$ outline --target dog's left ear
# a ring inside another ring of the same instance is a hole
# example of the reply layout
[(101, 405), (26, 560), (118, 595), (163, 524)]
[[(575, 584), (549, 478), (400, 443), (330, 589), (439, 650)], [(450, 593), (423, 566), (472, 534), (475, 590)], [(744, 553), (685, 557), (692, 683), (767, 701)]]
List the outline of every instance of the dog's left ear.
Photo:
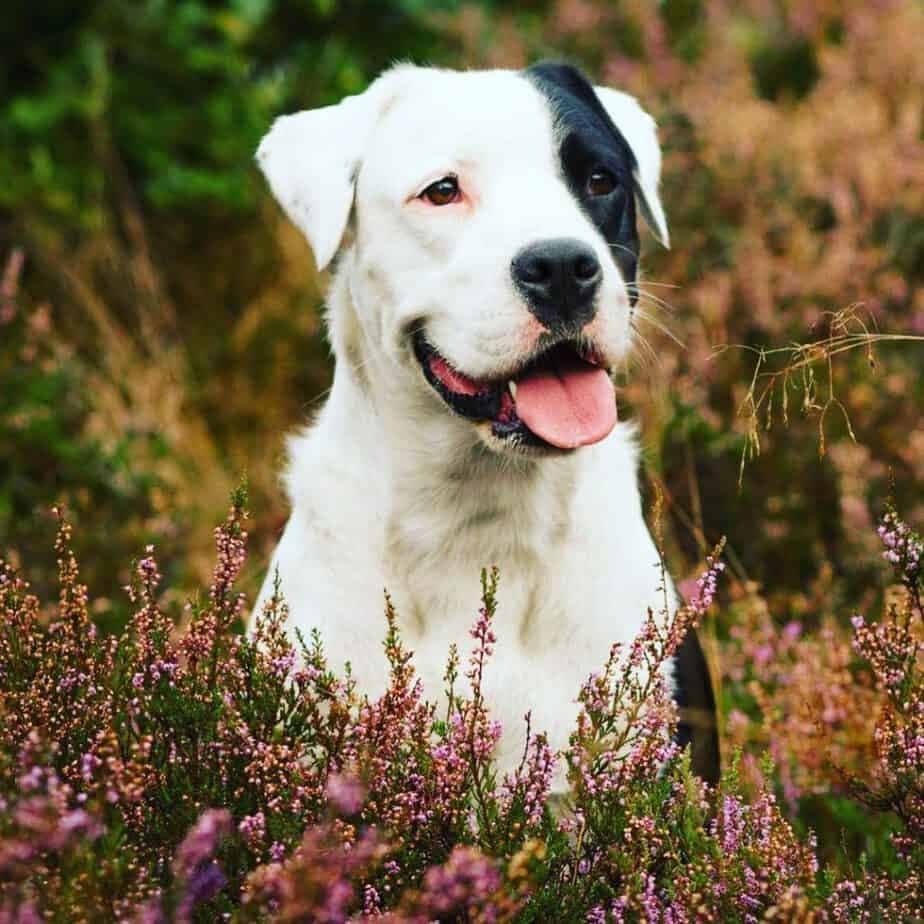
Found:
[(670, 244), (666, 219), (658, 191), (661, 168), (661, 149), (658, 141), (656, 122), (640, 105), (636, 99), (628, 94), (605, 87), (596, 86), (594, 91), (613, 123), (619, 130), (632, 150), (637, 166), (634, 176), (637, 197), (644, 217), (651, 230), (662, 245), (669, 248)]
[(367, 142), (384, 107), (393, 96), (395, 78), (410, 68), (399, 66), (378, 79), (363, 93), (346, 98), (338, 104), (278, 118), (259, 144), (256, 158), (276, 198), (294, 224), (304, 233), (314, 253), (318, 269), (324, 270), (338, 250), (346, 228), (353, 200), (355, 179)]

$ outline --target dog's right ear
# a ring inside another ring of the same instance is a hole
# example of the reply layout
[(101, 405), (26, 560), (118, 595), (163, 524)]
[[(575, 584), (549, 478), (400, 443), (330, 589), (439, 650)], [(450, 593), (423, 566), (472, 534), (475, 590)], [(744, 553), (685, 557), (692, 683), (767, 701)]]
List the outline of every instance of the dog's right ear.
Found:
[(668, 227), (658, 189), (661, 170), (661, 150), (657, 135), (657, 127), (653, 118), (644, 110), (636, 99), (628, 94), (605, 87), (597, 86), (595, 92), (610, 118), (627, 142), (636, 160), (636, 168), (633, 175), (638, 201), (648, 226), (663, 246), (670, 248)]
[(338, 104), (278, 118), (259, 144), (256, 158), (276, 198), (294, 224), (304, 233), (313, 250), (318, 269), (323, 270), (331, 261), (339, 248), (348, 220), (353, 200), (355, 179), (367, 141), (388, 99), (392, 98), (386, 89), (395, 83), (390, 78), (405, 68), (400, 68), (374, 82), (364, 93), (346, 98)]

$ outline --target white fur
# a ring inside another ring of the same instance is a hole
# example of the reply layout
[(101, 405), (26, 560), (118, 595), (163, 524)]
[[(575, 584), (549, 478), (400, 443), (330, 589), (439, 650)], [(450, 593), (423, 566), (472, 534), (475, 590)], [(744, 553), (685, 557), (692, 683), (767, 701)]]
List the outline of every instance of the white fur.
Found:
[[(620, 424), (606, 440), (566, 455), (545, 456), (509, 451), (483, 426), (453, 415), (425, 380), (409, 346), (409, 332), (424, 326), (429, 341), (458, 368), (473, 378), (504, 378), (529, 358), (541, 330), (510, 283), (510, 259), (525, 243), (545, 237), (577, 237), (592, 245), (604, 270), (599, 313), (586, 333), (614, 365), (630, 347), (629, 306), (625, 285), (603, 239), (573, 199), (557, 169), (553, 120), (543, 97), (522, 75), (503, 71), (461, 73), (403, 66), (386, 73), (361, 97), (278, 121), (260, 147), (260, 160), (274, 193), (311, 242), (320, 266), (329, 260), (343, 237), (355, 191), (355, 235), (343, 252), (328, 300), (328, 325), (337, 362), (332, 393), (313, 427), (291, 441), (287, 484), (293, 511), (270, 566), (261, 604), (278, 569), (294, 628), (319, 627), (332, 665), (349, 661), (362, 690), (374, 695), (385, 688), (383, 590), (393, 595), (404, 639), (430, 698), (438, 698), (450, 643), (467, 653), (479, 599), (479, 569), (496, 564), (501, 571), (496, 654), (487, 674), (487, 698), (505, 730), (498, 757), (503, 769), (515, 765), (523, 748), (523, 714), (532, 709), (533, 728), (547, 730), (553, 747), (564, 747), (576, 716), (579, 685), (603, 664), (613, 641), (631, 641), (650, 606), (660, 610), (658, 557), (643, 519), (636, 479), (637, 455), (629, 428)], [(600, 96), (640, 162), (637, 181), (651, 225), (665, 242), (668, 234), (657, 192), (660, 155), (652, 121), (630, 97), (601, 89)], [(458, 175), (466, 200), (437, 209), (415, 198), (428, 184), (450, 172)]]

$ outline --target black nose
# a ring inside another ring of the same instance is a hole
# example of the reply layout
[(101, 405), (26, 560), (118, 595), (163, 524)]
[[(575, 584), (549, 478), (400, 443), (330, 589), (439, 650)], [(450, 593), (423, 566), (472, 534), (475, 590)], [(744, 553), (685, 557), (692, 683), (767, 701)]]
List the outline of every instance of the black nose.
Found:
[(526, 246), (513, 259), (511, 269), (514, 284), (525, 299), (530, 310), (548, 329), (557, 333), (577, 334), (593, 317), (596, 309), (595, 299), (602, 277), (600, 264), (592, 248), (578, 240), (569, 238), (543, 240)]

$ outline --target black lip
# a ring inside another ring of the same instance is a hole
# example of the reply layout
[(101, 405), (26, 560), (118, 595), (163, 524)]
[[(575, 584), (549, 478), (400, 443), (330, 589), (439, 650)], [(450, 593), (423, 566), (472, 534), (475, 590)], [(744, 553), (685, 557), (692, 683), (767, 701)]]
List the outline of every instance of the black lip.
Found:
[(531, 431), (518, 417), (510, 421), (502, 421), (497, 419), (501, 409), (502, 392), (507, 383), (501, 383), (482, 394), (474, 395), (462, 395), (449, 391), (431, 370), (429, 359), (434, 355), (439, 355), (438, 351), (428, 343), (422, 332), (417, 332), (413, 338), (413, 350), (426, 380), (452, 411), (468, 419), (491, 421), (492, 435), (514, 446), (541, 449), (557, 453), (562, 452)]
[(482, 394), (474, 395), (463, 395), (449, 391), (433, 373), (429, 361), (432, 356), (440, 354), (426, 340), (419, 332), (414, 339), (414, 351), (426, 379), (450, 408), (462, 416), (472, 419), (493, 419), (500, 413), (501, 403), (501, 386), (497, 386)]

